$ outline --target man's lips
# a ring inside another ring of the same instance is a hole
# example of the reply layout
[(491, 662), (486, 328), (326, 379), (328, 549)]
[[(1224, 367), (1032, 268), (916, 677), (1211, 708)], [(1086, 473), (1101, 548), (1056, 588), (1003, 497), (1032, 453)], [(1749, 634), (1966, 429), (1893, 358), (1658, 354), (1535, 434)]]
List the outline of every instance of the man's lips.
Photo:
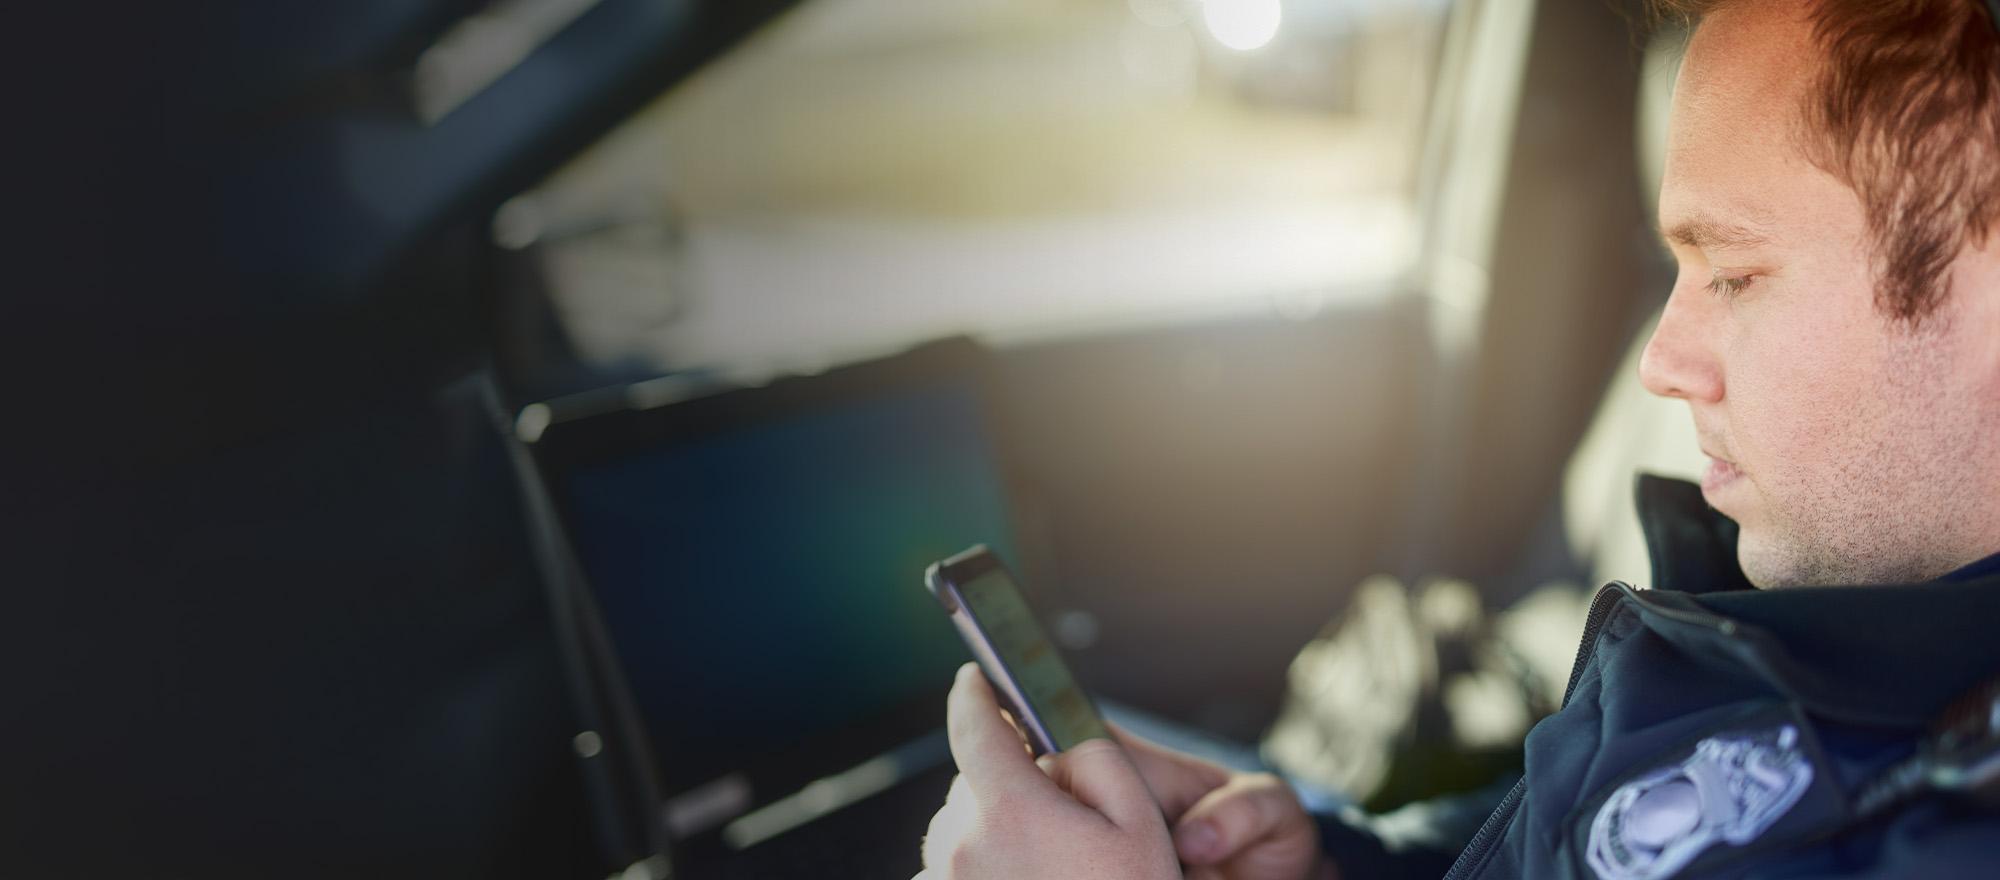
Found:
[(1742, 472), (1732, 463), (1723, 459), (1711, 457), (1709, 466), (1702, 477), (1702, 489), (1705, 497), (1714, 505), (1716, 495), (1742, 478)]

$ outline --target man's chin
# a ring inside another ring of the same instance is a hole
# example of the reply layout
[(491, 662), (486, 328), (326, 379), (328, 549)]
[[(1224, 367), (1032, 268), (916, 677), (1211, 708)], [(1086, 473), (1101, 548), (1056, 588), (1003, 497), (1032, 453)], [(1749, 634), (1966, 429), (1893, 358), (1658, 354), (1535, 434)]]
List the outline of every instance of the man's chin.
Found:
[(1770, 589), (1806, 586), (1839, 586), (1844, 585), (1901, 582), (1883, 572), (1867, 568), (1855, 559), (1809, 552), (1810, 545), (1773, 540), (1769, 533), (1761, 529), (1744, 528), (1740, 533), (1737, 548), (1739, 566), (1748, 581), (1757, 588)]
[(1747, 580), (1755, 587), (1765, 589), (1800, 585), (1803, 581), (1796, 560), (1788, 559), (1758, 530), (1744, 528), (1739, 534), (1737, 546), (1737, 558), (1741, 569)]

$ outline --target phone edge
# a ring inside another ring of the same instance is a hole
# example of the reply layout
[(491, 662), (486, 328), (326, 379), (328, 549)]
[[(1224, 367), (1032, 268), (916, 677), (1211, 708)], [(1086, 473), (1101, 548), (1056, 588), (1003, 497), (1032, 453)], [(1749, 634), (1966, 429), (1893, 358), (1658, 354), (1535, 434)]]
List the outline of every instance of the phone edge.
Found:
[[(980, 555), (992, 556), (982, 545), (940, 562), (933, 562), (925, 573), (926, 586), (945, 606), (948, 616), (1001, 702), (1022, 728), (1030, 747), (1037, 757), (1061, 751), (1041, 718), (1032, 709), (1013, 674), (999, 659), (988, 638), (957, 589), (957, 584), (944, 573), (954, 563)], [(994, 567), (1006, 572), (1017, 590), (1018, 585), (1004, 565), (994, 558)]]

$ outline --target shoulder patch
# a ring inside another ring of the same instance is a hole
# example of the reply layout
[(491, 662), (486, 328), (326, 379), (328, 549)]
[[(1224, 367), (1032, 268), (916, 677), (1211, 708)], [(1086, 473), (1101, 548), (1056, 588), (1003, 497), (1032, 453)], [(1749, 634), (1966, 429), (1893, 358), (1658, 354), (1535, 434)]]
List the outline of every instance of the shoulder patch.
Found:
[(1600, 880), (1656, 880), (1670, 876), (1716, 843), (1742, 845), (1755, 839), (1795, 805), (1813, 781), (1813, 763), (1800, 746), (1798, 728), (1787, 724), (1764, 732), (1707, 737), (1681, 762), (1639, 775), (1619, 787), (1601, 805), (1590, 825), (1585, 860)]

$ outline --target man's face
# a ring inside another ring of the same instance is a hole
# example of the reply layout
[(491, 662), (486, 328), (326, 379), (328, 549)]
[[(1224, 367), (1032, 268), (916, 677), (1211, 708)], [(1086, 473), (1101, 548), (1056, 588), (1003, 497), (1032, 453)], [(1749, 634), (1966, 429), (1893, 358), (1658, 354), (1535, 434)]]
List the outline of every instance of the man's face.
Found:
[(1688, 401), (1703, 449), (1712, 460), (1702, 485), (1709, 503), (1742, 526), (1738, 560), (1757, 586), (1920, 581), (2000, 550), (2000, 234), (1960, 254), (1951, 273), (1951, 289), (1933, 319), (1913, 330), (1879, 312), (1862, 205), (1853, 190), (1812, 165), (1800, 149), (1797, 114), (1818, 61), (1808, 24), (1793, 4), (1747, 3), (1710, 15), (1691, 40), (1676, 87), (1660, 201), (1660, 225), (1680, 269), (1668, 305), (1642, 360), (1641, 378), (1651, 392)]

